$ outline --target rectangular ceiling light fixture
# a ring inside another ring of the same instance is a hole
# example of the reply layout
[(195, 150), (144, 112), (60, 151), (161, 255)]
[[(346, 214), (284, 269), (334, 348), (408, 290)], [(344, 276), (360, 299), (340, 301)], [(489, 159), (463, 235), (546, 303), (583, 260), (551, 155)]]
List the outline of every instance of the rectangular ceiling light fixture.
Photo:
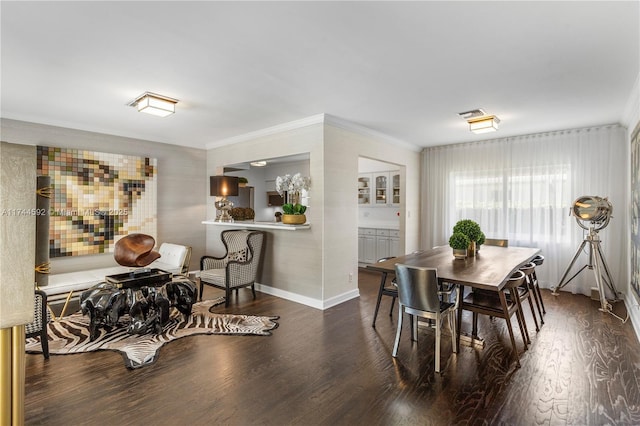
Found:
[(478, 117), (467, 120), (469, 124), (470, 130), (472, 132), (475, 134), (480, 134), (489, 132), (496, 131), (500, 122), (499, 118), (493, 115)]
[(139, 112), (143, 112), (162, 117), (165, 117), (171, 114), (175, 113), (175, 105), (179, 100), (149, 92), (145, 92), (127, 105), (136, 107)]

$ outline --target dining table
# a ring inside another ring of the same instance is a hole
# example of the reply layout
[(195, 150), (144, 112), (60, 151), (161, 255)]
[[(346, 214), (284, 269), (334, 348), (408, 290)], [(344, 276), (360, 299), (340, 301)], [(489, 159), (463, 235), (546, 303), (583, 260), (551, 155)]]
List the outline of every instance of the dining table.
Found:
[[(468, 287), (498, 292), (502, 292), (508, 280), (516, 271), (529, 262), (540, 253), (540, 248), (510, 246), (504, 247), (483, 245), (474, 256), (468, 256), (463, 259), (455, 259), (449, 246), (442, 246), (431, 249), (418, 251), (402, 256), (394, 257), (378, 263), (367, 265), (367, 269), (383, 273), (381, 287), (389, 274), (395, 273), (395, 264), (403, 264), (414, 266), (436, 268), (440, 284), (454, 284), (460, 287), (459, 293), (463, 298), (465, 287)], [(483, 340), (461, 336), (460, 330), (456, 330), (458, 337), (462, 343), (483, 346)], [(504, 310), (508, 310), (504, 297), (500, 297)]]

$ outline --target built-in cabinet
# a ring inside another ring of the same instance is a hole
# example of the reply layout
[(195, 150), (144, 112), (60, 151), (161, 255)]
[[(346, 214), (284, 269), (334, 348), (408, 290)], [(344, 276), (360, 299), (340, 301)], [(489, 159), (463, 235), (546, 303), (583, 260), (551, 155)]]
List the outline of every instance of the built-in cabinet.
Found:
[(400, 203), (400, 176), (399, 171), (369, 173), (365, 173), (359, 174), (358, 181), (358, 202), (359, 206), (398, 206)]
[(358, 262), (364, 264), (371, 264), (384, 257), (397, 256), (401, 255), (400, 250), (400, 236), (398, 230), (390, 229), (368, 228), (359, 228), (358, 235)]

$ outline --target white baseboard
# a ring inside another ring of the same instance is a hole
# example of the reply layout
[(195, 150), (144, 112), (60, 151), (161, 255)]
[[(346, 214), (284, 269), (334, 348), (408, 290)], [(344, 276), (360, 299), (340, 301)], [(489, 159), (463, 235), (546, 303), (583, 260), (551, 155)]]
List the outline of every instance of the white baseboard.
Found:
[(334, 297), (324, 300), (312, 298), (295, 293), (256, 283), (256, 290), (268, 294), (288, 300), (318, 309), (323, 310), (327, 309), (352, 299), (359, 297), (359, 290), (355, 289)]
[(624, 297), (625, 306), (628, 311), (631, 322), (637, 337), (640, 341), (640, 306), (638, 302), (633, 294), (625, 294)]

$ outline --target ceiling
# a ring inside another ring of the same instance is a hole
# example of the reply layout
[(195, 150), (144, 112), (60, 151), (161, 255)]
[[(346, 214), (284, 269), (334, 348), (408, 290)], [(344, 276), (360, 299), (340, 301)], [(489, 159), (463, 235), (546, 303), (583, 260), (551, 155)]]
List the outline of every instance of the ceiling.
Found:
[[(486, 139), (487, 135), (473, 135), (457, 113), (481, 107), (502, 120), (500, 130), (492, 138), (620, 122), (640, 70), (640, 5), (639, 1), (499, 2), (159, 2), (0, 2), (1, 35), (1, 117), (202, 148), (211, 147), (244, 134), (325, 113), (420, 147)], [(179, 99), (175, 115), (164, 118), (139, 113), (126, 104), (146, 90)]]

